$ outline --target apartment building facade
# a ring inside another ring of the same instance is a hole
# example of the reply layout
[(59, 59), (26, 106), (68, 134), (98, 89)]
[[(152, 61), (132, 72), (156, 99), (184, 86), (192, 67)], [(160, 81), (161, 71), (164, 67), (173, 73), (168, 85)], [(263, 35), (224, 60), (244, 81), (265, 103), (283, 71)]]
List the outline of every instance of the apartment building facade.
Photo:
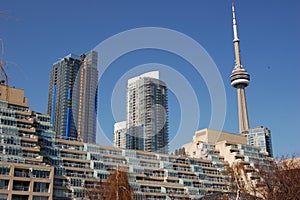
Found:
[[(228, 192), (227, 177), (223, 175), (223, 170), (227, 163), (219, 159), (214, 160), (191, 158), (145, 151), (118, 148), (85, 143), (75, 140), (68, 140), (56, 138), (54, 144), (56, 155), (60, 161), (53, 165), (55, 169), (53, 192), (53, 199), (82, 199), (84, 195), (104, 182), (109, 176), (112, 171), (120, 169), (127, 171), (129, 175), (129, 183), (134, 192), (134, 199), (142, 200), (147, 199), (190, 199), (217, 192)], [(51, 155), (47, 154), (46, 161)]]
[(261, 152), (263, 153), (267, 153), (269, 155), (267, 156), (273, 157), (273, 153), (271, 136), (271, 132), (268, 128), (261, 126), (257, 126), (259, 127), (251, 128), (243, 132), (244, 135), (246, 135), (248, 144), (260, 147)]
[(24, 90), (9, 87), (4, 85), (0, 85), (0, 199), (7, 200), (16, 199), (21, 200), (25, 199), (38, 200), (52, 200), (53, 186), (54, 168), (43, 162), (43, 157), (38, 141), (41, 134), (51, 132), (51, 125), (49, 116), (37, 113), (30, 110), (28, 105), (27, 98), (24, 97)]
[(114, 124), (114, 135), (113, 146), (120, 148), (126, 148), (126, 138), (127, 130), (126, 121), (120, 121), (122, 122), (118, 122)]
[(165, 83), (159, 79), (159, 71), (152, 71), (130, 79), (128, 80), (127, 93), (127, 127), (126, 148), (149, 151), (150, 152), (168, 153), (168, 142), (169, 138), (168, 131), (168, 104), (167, 87)]
[[(177, 199), (181, 200), (199, 198), (205, 195), (221, 192), (229, 192), (228, 183), (228, 176), (223, 173), (228, 164), (237, 160), (243, 162), (249, 166), (249, 173), (255, 167), (252, 163), (256, 161), (265, 161), (264, 154), (260, 153), (259, 148), (247, 144), (246, 136), (205, 129), (196, 133), (190, 146), (184, 146), (187, 152), (186, 156), (179, 156), (153, 152), (104, 146), (85, 142), (77, 138), (66, 137), (57, 135), (52, 131), (51, 116), (30, 111), (23, 90), (0, 85), (0, 143), (0, 199), (42, 200), (61, 199), (67, 200), (80, 199), (95, 188), (104, 183), (113, 170), (123, 169), (129, 174), (129, 183), (133, 190), (135, 199), (139, 200), (150, 199)], [(6, 91), (10, 91), (8, 97), (4, 95)]]

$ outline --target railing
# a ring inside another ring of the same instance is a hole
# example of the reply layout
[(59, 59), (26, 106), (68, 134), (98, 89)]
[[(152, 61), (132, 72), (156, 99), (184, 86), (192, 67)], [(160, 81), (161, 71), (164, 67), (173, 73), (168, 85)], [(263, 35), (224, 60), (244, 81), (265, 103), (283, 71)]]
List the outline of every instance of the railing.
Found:
[(35, 135), (24, 133), (19, 133), (19, 136), (24, 136), (22, 137), (30, 138), (34, 139), (37, 138)]
[(66, 173), (66, 176), (74, 177), (89, 178), (94, 178), (92, 174), (87, 174), (73, 173)]
[(85, 187), (88, 188), (97, 188), (101, 186), (102, 185), (98, 184), (94, 183), (96, 184), (85, 184)]
[(29, 186), (18, 185), (14, 185), (13, 188), (13, 190), (22, 191), (29, 191)]
[(58, 194), (53, 193), (53, 196), (59, 198), (72, 198), (73, 197), (73, 193), (65, 193), (61, 195), (62, 194), (56, 195)]
[(7, 190), (8, 189), (8, 185), (2, 185), (1, 187), (0, 185), (0, 190)]
[(35, 147), (36, 145), (37, 144), (29, 143), (22, 142), (21, 145), (23, 147)]
[(78, 155), (63, 153), (61, 153), (61, 157), (71, 158), (78, 159), (82, 159), (86, 160), (86, 156), (82, 155)]
[(30, 177), (30, 176), (29, 172), (28, 172), (14, 171), (14, 176), (19, 177)]
[(76, 163), (69, 163), (65, 162), (64, 161), (63, 166), (71, 167), (82, 168), (89, 168), (89, 165), (85, 165)]
[(49, 188), (43, 188), (35, 187), (34, 189), (33, 187), (33, 192), (48, 192), (49, 190)]
[(10, 168), (3, 167), (5, 168), (1, 167), (0, 168), (0, 175), (9, 175), (10, 171)]
[(41, 156), (39, 154), (31, 153), (23, 153), (23, 156), (29, 158), (38, 158)]
[(77, 146), (73, 145), (75, 146), (63, 144), (57, 144), (56, 146), (61, 149), (67, 149), (72, 150), (83, 151), (83, 147), (79, 146)]
[(191, 171), (190, 168), (179, 167), (175, 167), (172, 169), (179, 171), (185, 171), (190, 172)]
[(151, 163), (140, 162), (140, 165), (146, 167), (159, 168), (159, 164)]
[(54, 186), (59, 186), (66, 187), (70, 185), (70, 183), (66, 182), (54, 182)]
[(0, 162), (5, 162), (14, 163), (27, 164), (36, 165), (40, 165), (42, 166), (47, 165), (45, 163), (41, 162), (33, 162), (22, 160), (15, 159), (5, 158), (7, 159), (0, 157)]
[(189, 179), (196, 180), (199, 178), (197, 176), (193, 176), (180, 174), (179, 173), (178, 178)]
[(156, 193), (161, 193), (161, 190), (159, 189), (143, 188), (140, 190), (143, 192)]
[(167, 188), (166, 193), (171, 194), (185, 194), (185, 191), (183, 190), (176, 190), (172, 189), (168, 189)]

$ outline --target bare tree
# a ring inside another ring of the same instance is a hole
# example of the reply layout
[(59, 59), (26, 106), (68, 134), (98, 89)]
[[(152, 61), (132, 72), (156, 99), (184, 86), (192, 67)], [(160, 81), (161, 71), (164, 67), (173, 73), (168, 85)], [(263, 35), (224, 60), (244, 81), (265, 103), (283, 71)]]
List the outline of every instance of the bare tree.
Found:
[(282, 158), (278, 160), (273, 160), (269, 167), (263, 166), (257, 166), (258, 170), (258, 174), (260, 178), (260, 183), (259, 188), (262, 190), (258, 190), (263, 197), (265, 199), (282, 200), (280, 199), (291, 200), (300, 200), (300, 158), (296, 158), (292, 157), (294, 158), (288, 159)]
[(103, 181), (98, 187), (94, 187), (93, 189), (89, 188), (86, 188), (86, 194), (85, 198), (87, 199), (94, 200), (113, 200), (111, 199), (118, 200), (133, 200), (133, 191), (129, 184), (128, 179), (128, 174), (126, 171), (120, 170), (114, 170), (116, 171), (112, 171), (108, 179)]
[[(273, 200), (300, 200), (300, 158), (296, 159), (296, 158), (287, 159), (271, 160), (269, 164), (263, 163), (257, 164), (253, 167), (249, 165), (245, 165), (244, 163), (236, 163), (231, 166), (227, 168), (226, 172), (230, 178), (229, 185), (232, 193), (236, 193), (236, 199), (249, 199), (246, 197), (256, 196), (260, 197), (264, 199)], [(239, 198), (240, 194), (243, 194), (244, 198)]]
[[(241, 162), (236, 162), (238, 163), (235, 163), (231, 166), (227, 167), (226, 173), (229, 177), (229, 187), (231, 191), (232, 194), (236, 194), (236, 200), (243, 199), (253, 199), (253, 196), (256, 196), (257, 193), (256, 188), (255, 180), (259, 178), (256, 176), (254, 168), (253, 168), (249, 165), (245, 165), (245, 164)], [(243, 196), (243, 198), (240, 197)]]

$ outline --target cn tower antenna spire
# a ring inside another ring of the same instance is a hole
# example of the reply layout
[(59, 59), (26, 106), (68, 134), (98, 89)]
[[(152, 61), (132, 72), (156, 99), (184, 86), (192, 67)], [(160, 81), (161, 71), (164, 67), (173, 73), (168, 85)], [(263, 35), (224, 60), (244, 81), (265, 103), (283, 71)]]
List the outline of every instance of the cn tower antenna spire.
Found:
[(234, 2), (232, 2), (232, 9), (233, 23), (233, 27), (234, 37), (234, 41), (239, 41), (237, 31), (237, 26), (236, 19), (235, 15)]
[(233, 40), (235, 56), (235, 64), (234, 68), (230, 77), (231, 83), (232, 86), (237, 89), (238, 101), (239, 124), (239, 126), (240, 134), (249, 129), (249, 124), (247, 107), (245, 89), (249, 84), (250, 79), (250, 75), (248, 73), (243, 67), (241, 63), (240, 51), (240, 47), (237, 29), (237, 23), (236, 19), (234, 3), (232, 3), (232, 11), (233, 33)]
[(234, 2), (232, 2), (232, 16), (233, 30), (233, 34), (234, 38), (233, 40), (235, 52), (235, 68), (242, 68), (240, 54), (240, 49), (238, 35), (237, 27), (237, 23), (236, 19), (235, 12)]

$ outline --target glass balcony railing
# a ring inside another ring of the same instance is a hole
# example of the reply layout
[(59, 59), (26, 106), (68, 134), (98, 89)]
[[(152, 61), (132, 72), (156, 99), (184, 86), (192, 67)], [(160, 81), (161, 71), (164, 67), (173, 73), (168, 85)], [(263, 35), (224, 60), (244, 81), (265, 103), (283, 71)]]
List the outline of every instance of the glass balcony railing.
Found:
[(29, 191), (29, 186), (19, 185), (13, 185), (13, 190), (18, 191)]
[(29, 172), (15, 171), (14, 172), (14, 176), (19, 177), (30, 177), (30, 176)]
[(8, 189), (8, 185), (0, 185), (0, 190), (7, 190)]
[(48, 192), (49, 189), (47, 188), (43, 188), (35, 187), (34, 189), (33, 187), (33, 192)]

